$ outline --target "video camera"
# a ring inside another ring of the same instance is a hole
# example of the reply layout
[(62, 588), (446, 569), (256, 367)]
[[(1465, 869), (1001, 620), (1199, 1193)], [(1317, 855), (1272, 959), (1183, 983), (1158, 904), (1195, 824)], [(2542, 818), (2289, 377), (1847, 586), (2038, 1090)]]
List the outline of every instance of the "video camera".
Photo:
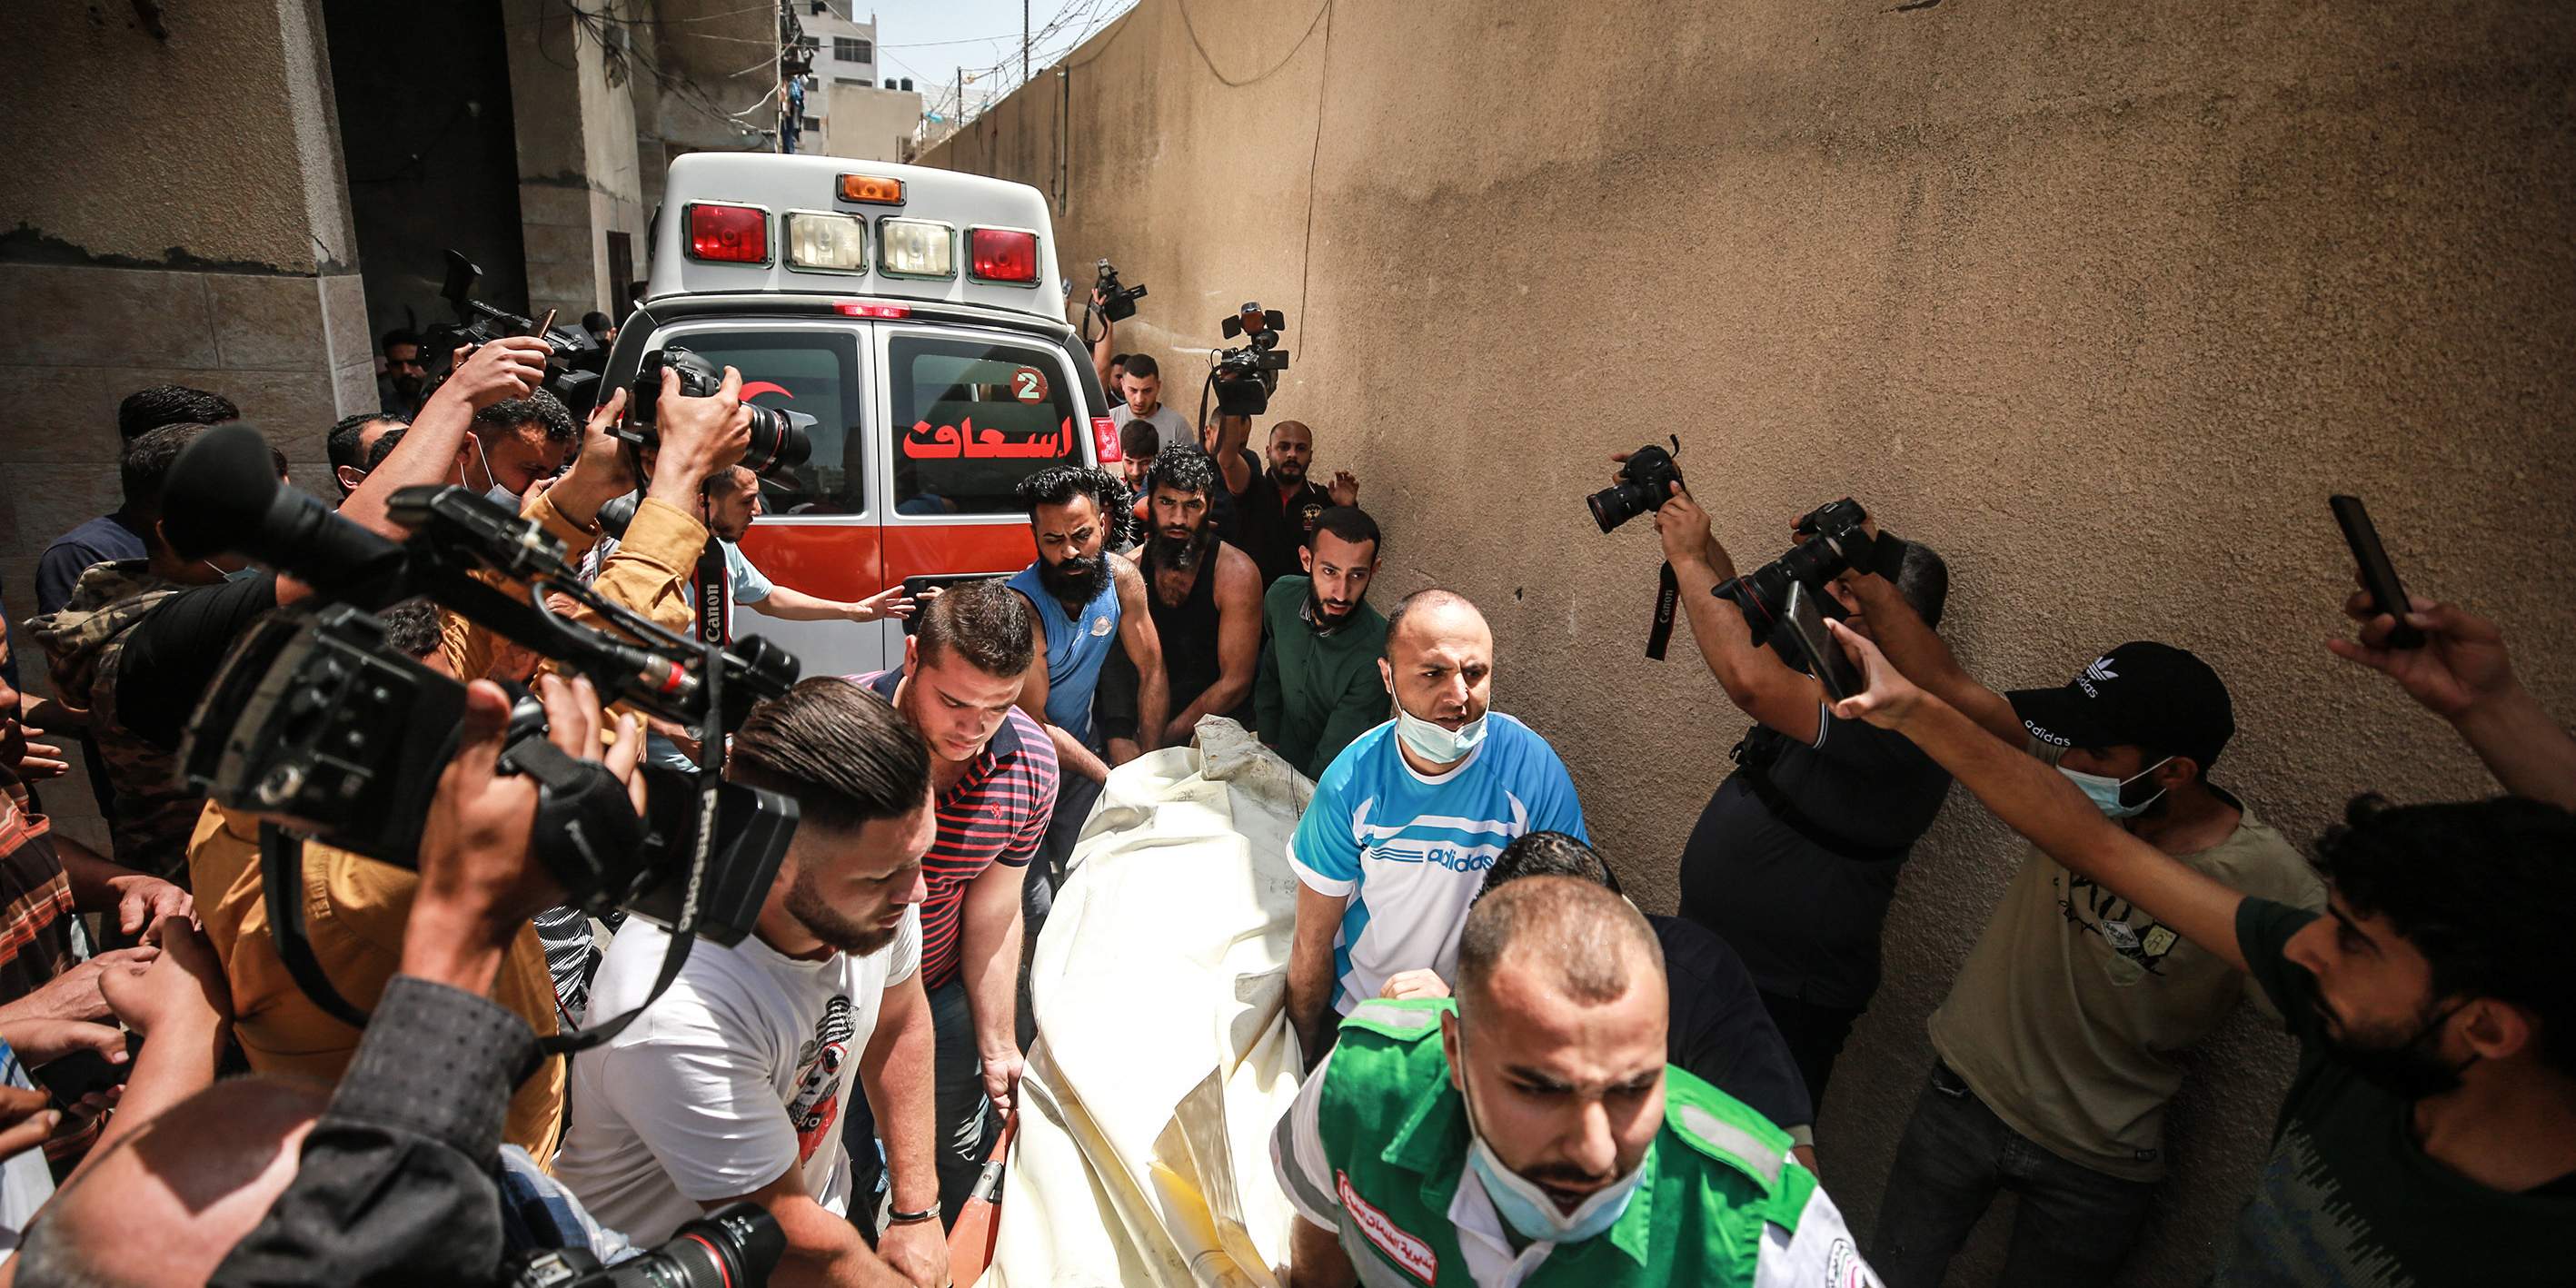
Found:
[(612, 1267), (602, 1268), (592, 1253), (582, 1248), (551, 1249), (520, 1254), (506, 1266), (501, 1281), (513, 1288), (762, 1288), (786, 1249), (785, 1234), (774, 1216), (753, 1202), (735, 1202), (681, 1225), (666, 1243)]
[[(658, 442), (658, 404), (663, 390), (662, 373), (666, 368), (678, 373), (680, 394), (700, 398), (716, 396), (723, 384), (722, 369), (690, 350), (671, 345), (644, 355), (630, 395), (625, 424), (617, 436), (641, 448)], [(750, 416), (750, 441), (739, 463), (768, 479), (784, 475), (811, 459), (811, 443), (807, 430), (819, 421), (812, 415), (745, 403)]]
[[(1718, 593), (1736, 604), (1744, 615), (1755, 647), (1766, 644), (1774, 628), (1787, 619), (1790, 586), (1802, 582), (1816, 593), (1849, 569), (1874, 572), (1893, 581), (1901, 568), (1906, 542), (1883, 530), (1872, 538), (1864, 525), (1868, 517), (1862, 505), (1847, 497), (1802, 515), (1794, 531), (1803, 539), (1783, 556), (1718, 588)], [(1816, 600), (1826, 616), (1844, 616), (1833, 597), (1819, 593)]]
[(1246, 343), (1238, 348), (1213, 352), (1211, 380), (1220, 415), (1256, 416), (1266, 414), (1268, 398), (1275, 391), (1278, 372), (1289, 367), (1290, 354), (1276, 349), (1284, 329), (1284, 314), (1277, 310), (1265, 310), (1256, 302), (1247, 302), (1238, 313), (1221, 320), (1224, 338), (1246, 337)]
[(1102, 298), (1094, 307), (1106, 319), (1113, 322), (1132, 317), (1136, 310), (1134, 300), (1147, 296), (1147, 287), (1140, 285), (1130, 288), (1122, 286), (1118, 272), (1108, 259), (1098, 260), (1095, 290)]
[[(543, 708), (523, 703), (500, 761), (504, 771), (527, 773), (541, 784), (533, 853), (576, 905), (596, 914), (618, 906), (670, 924), (677, 953), (693, 932), (730, 946), (752, 930), (798, 818), (793, 799), (717, 778), (725, 739), (758, 701), (785, 693), (801, 670), (797, 658), (753, 636), (727, 649), (686, 640), (580, 582), (542, 526), (460, 486), (414, 486), (395, 491), (388, 512), (413, 535), (399, 544), (344, 519), (307, 494), (278, 484), (260, 432), (240, 424), (211, 428), (182, 451), (164, 487), (164, 530), (184, 558), (233, 551), (306, 581), (317, 594), (262, 621), (233, 648), (192, 719), (180, 752), (181, 775), (221, 803), (380, 861), (410, 868), (440, 775), (459, 742), (464, 685), (389, 647), (376, 610), (420, 594), (591, 679), (604, 699), (691, 727), (703, 748), (697, 774), (647, 766), (650, 817), (638, 820), (622, 786), (597, 762), (572, 758), (543, 738)], [(546, 606), (551, 591), (596, 611), (605, 627), (575, 623)], [(526, 584), (524, 602), (484, 578)]]
[[(455, 311), (457, 321), (435, 325), (425, 335), (424, 356), (446, 357), (460, 346), (470, 351), (500, 338), (540, 334), (535, 320), (507, 312), (471, 297), (483, 270), (453, 249), (446, 252), (447, 266), (442, 295)], [(552, 351), (541, 386), (579, 417), (593, 408), (599, 389), (600, 343), (581, 326), (549, 326), (541, 335)], [(424, 399), (454, 373), (453, 365), (424, 392)]]

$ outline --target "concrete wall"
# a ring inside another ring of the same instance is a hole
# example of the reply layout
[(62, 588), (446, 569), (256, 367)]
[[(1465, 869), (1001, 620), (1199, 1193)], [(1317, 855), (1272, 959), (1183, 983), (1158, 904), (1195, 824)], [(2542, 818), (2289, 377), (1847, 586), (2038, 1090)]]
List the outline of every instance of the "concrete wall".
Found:
[(576, 322), (588, 311), (608, 308), (617, 295), (610, 278), (606, 234), (625, 231), (639, 245), (647, 240), (636, 142), (635, 69), (626, 54), (604, 45), (601, 35), (632, 19), (633, 5), (608, 5), (608, 20), (596, 23), (569, 10), (529, 0), (503, 0), (518, 161), (520, 208), (531, 318), (558, 309), (564, 322)]
[(827, 155), (878, 161), (899, 161), (901, 148), (921, 123), (922, 97), (916, 92), (827, 83), (828, 109), (820, 150)]
[[(148, 31), (130, 7), (30, 5), (0, 9), (0, 46), (21, 51), (0, 89), (0, 279), (0, 580), (13, 618), (31, 615), (34, 561), (55, 535), (118, 506), (116, 404), (130, 391), (171, 381), (223, 393), (275, 436), (307, 486), (321, 486), (324, 432), (342, 413), (374, 405), (372, 370), (319, 13), (307, 0), (216, 0), (160, 10), (165, 35)], [(102, 843), (84, 785), (75, 780), (47, 792), (67, 833)], [(42, 658), (30, 651), (21, 668), (32, 691), (44, 692)]]
[[(1949, 557), (1956, 578), (1947, 633), (1975, 672), (1999, 688), (2061, 683), (2111, 643), (2157, 637), (2208, 657), (2233, 688), (2241, 732), (2214, 776), (2303, 841), (2362, 788), (2423, 800), (2494, 790), (2439, 723), (2321, 649), (2351, 574), (2324, 497), (2366, 495), (2410, 584), (2502, 619), (2527, 679), (2554, 710), (2576, 710), (2576, 540), (2569, 533), (2576, 189), (2576, 7), (2469, 1), (2422, 6), (1967, 0), (1902, 5), (1674, 3), (1227, 6), (1151, 0), (925, 159), (1057, 193), (1063, 264), (1108, 256), (1152, 291), (1119, 347), (1157, 352), (1184, 407), (1219, 317), (1247, 298), (1287, 310), (1294, 361), (1272, 410), (1315, 426), (1319, 468), (1353, 468), (1390, 536), (1380, 601), (1438, 582), (1481, 602), (1498, 631), (1497, 706), (1527, 718), (1566, 755), (1603, 844), (1649, 909), (1671, 908), (1676, 856), (1744, 723), (1691, 655), (1641, 660), (1658, 555), (1646, 524), (1598, 534), (1580, 498), (1606, 481), (1606, 453), (1680, 433), (1684, 468), (1738, 558), (1776, 554), (1789, 516), (1848, 492)], [(2018, 843), (1962, 793), (1908, 866), (1887, 932), (1887, 983), (1838, 1072), (1819, 1124), (1826, 1181), (1861, 1230), (1871, 1227), (1894, 1141), (1931, 1057), (1921, 1031), (2020, 855)], [(2263, 1151), (2290, 1053), (2243, 1015), (2199, 1051), (2169, 1124), (2175, 1175), (2125, 1284), (2184, 1285), (2205, 1275)], [(2003, 1223), (1991, 1217), (1957, 1277), (1990, 1280)]]
[(330, 60), (372, 337), (400, 327), (418, 330), (454, 319), (442, 295), (446, 250), (456, 249), (484, 270), (476, 297), (512, 311), (524, 310), (527, 298), (509, 52), (501, 0), (448, 0), (427, 9), (363, 0), (324, 0)]

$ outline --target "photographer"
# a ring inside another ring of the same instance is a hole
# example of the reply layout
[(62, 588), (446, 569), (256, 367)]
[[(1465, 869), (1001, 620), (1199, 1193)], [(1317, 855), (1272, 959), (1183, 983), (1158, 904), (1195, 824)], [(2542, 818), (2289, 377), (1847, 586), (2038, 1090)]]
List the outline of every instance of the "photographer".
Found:
[[(233, 1036), (251, 1070), (337, 1083), (351, 1067), (364, 1034), (310, 998), (284, 964), (264, 897), (264, 861), (258, 817), (217, 803), (207, 808), (190, 841), (189, 875), (204, 926), (221, 959), (234, 1007)], [(314, 839), (302, 845), (302, 928), (315, 962), (344, 999), (364, 1011), (375, 1007), (401, 966), (406, 929), (419, 892), (421, 874)], [(542, 935), (530, 925), (513, 937), (491, 994), (542, 1037), (559, 1032), (558, 1000)], [(550, 1156), (562, 1129), (566, 1071), (563, 1062), (550, 1059), (518, 1084), (510, 1100), (503, 1139), (540, 1157)], [(411, 601), (378, 614), (388, 627), (387, 645), (436, 667), (442, 657), (438, 610), (422, 601)]]
[[(555, 1173), (600, 1219), (641, 1242), (658, 1242), (701, 1211), (739, 1200), (762, 1204), (784, 1227), (788, 1253), (771, 1281), (782, 1286), (900, 1282), (944, 1288), (947, 1262), (934, 1153), (932, 1017), (920, 976), (924, 856), (936, 837), (928, 747), (884, 699), (836, 677), (814, 677), (756, 708), (734, 736), (729, 778), (794, 798), (801, 816), (754, 932), (732, 947), (700, 942), (673, 985), (637, 1023), (574, 1062), (571, 1125)], [(612, 943), (593, 988), (592, 1014), (617, 1014), (643, 1003), (664, 960), (667, 932), (631, 917)], [(889, 1221), (872, 1252), (854, 1221), (875, 1229), (868, 1196), (854, 1194), (839, 1118), (850, 1096), (864, 1092), (890, 1160)]]
[(425, 339), (418, 333), (407, 329), (396, 329), (385, 334), (380, 341), (381, 368), (377, 381), (381, 413), (390, 417), (410, 418), (417, 416), (423, 406), (428, 382), (428, 357)]
[[(444, 773), (421, 844), (421, 893), (410, 914), (401, 964), (350, 1073), (322, 1104), (322, 1089), (295, 1080), (259, 1077), (217, 1083), (156, 1114), (168, 1097), (212, 1078), (211, 1045), (198, 1039), (227, 1019), (221, 988), (198, 954), (179, 951), (110, 991), (122, 1014), (131, 1008), (151, 1036), (135, 1064), (115, 1140), (106, 1141), (31, 1228), (16, 1271), (25, 1288), (103, 1284), (344, 1285), (362, 1282), (483, 1283), (494, 1278), (506, 1246), (499, 1138), (509, 1091), (536, 1061), (535, 1038), (518, 1018), (483, 998), (530, 913), (562, 896), (528, 855), (539, 790), (531, 777), (495, 773), (510, 706), (498, 686), (478, 682), (468, 694), (462, 748)], [(624, 721), (603, 757), (602, 718), (588, 683), (542, 680), (551, 741), (568, 755), (602, 761), (621, 778), (630, 778), (641, 741)]]
[[(1845, 631), (1836, 635), (1867, 672), (1867, 691), (1840, 704), (1838, 713), (1899, 731), (1918, 743), (2053, 863), (2118, 898), (2229, 970), (2249, 973), (2300, 1044), (2298, 1071), (2275, 1125), (2272, 1155), (2220, 1257), (2215, 1288), (2322, 1283), (2540, 1283), (2566, 1280), (2576, 1205), (2576, 1006), (2564, 964), (2562, 910), (2576, 895), (2576, 823), (2564, 809), (2521, 798), (2392, 808), (2374, 797), (2358, 798), (2318, 845), (2331, 900), (2323, 913), (2244, 894), (2106, 817), (2084, 782), (2070, 782), (2004, 736), (1992, 702), (1962, 689), (1935, 655), (1904, 661)], [(2418, 599), (2409, 620), (2456, 637), (2427, 643), (2435, 657), (2386, 668), (2425, 681), (2483, 670), (2465, 663), (2505, 660), (2500, 645), (2460, 617)], [(2335, 650), (2361, 661), (2384, 647), (2386, 626), (2369, 620), (2358, 647)], [(2531, 767), (2512, 747), (2471, 743), (2517, 775)], [(2565, 754), (2563, 730), (2533, 728), (2547, 755)]]
[[(1872, 1262), (1893, 1288), (1932, 1288), (2000, 1186), (2021, 1195), (2004, 1272), (2006, 1282), (2102, 1284), (2118, 1272), (2148, 1215), (2155, 1185), (2164, 1175), (2163, 1110), (2185, 1076), (2175, 1056), (2213, 1031), (2241, 998), (2266, 999), (2236, 954), (2165, 920), (2162, 909), (2034, 844), (1926, 1029), (1938, 1056), (1901, 1138), (1880, 1210)], [(1837, 638), (1865, 640), (1996, 740), (2026, 749), (2034, 771), (2069, 780), (2112, 833), (2193, 879), (2296, 914), (2326, 901), (2316, 875), (2294, 848), (2236, 795), (2209, 782), (2209, 770), (2234, 735), (2232, 702), (2216, 671), (2189, 652), (2156, 642), (2128, 642), (2091, 661), (2065, 687), (1997, 693), (1977, 683), (1883, 576), (1848, 578), (1871, 627), (1867, 637), (1836, 624)], [(1955, 771), (1956, 760), (1909, 728), (1896, 728)], [(1974, 781), (1969, 784), (2009, 822), (2014, 820)]]
[[(1700, 652), (1732, 703), (1757, 722), (1735, 749), (1738, 769), (1717, 788), (1692, 832), (1679, 866), (1682, 915), (1716, 932), (1741, 954), (1775, 1023), (1797, 1059), (1811, 1100), (1820, 1107), (1835, 1059), (1880, 982), (1880, 932), (1905, 859), (1943, 805), (1949, 776), (1902, 737), (1827, 713), (1820, 684), (1769, 648), (1756, 646), (1739, 606), (1709, 589), (1735, 578), (1737, 570), (1693, 497), (1677, 487), (1655, 516), (1666, 556), (1684, 590), (1682, 601)], [(1947, 568), (1928, 547), (1908, 542), (1896, 589), (1928, 625), (1938, 623), (1946, 596)], [(1826, 588), (1848, 609), (1857, 605), (1838, 580)], [(1847, 623), (1866, 635), (1870, 618), (1859, 611)]]

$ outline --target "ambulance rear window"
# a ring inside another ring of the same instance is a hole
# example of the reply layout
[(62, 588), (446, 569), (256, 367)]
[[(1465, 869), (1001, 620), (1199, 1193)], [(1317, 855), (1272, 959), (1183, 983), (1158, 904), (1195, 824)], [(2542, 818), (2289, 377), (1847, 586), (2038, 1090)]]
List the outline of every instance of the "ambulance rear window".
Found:
[(1019, 481), (1050, 465), (1081, 462), (1075, 400), (1060, 355), (1034, 345), (898, 335), (890, 340), (893, 418), (890, 424), (896, 511), (918, 515), (1012, 513), (1023, 509), (1013, 490)]
[(807, 432), (813, 449), (808, 463), (795, 468), (793, 475), (764, 476), (761, 497), (764, 514), (856, 514), (864, 510), (864, 439), (860, 431), (860, 384), (854, 336), (842, 332), (727, 332), (697, 332), (671, 337), (720, 367), (730, 365), (742, 372), (746, 403), (800, 412), (817, 418)]

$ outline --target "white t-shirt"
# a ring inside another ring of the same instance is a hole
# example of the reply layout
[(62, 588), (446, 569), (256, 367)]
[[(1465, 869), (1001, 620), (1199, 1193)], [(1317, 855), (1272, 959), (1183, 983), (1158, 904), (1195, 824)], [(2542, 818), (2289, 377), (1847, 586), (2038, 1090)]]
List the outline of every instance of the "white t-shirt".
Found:
[[(840, 1135), (846, 1098), (863, 1093), (854, 1077), (888, 987), (913, 976), (919, 966), (921, 930), (915, 905), (891, 945), (864, 959), (838, 953), (818, 962), (789, 958), (750, 935), (731, 949), (700, 942), (670, 989), (614, 1040), (574, 1057), (569, 1077), (568, 1132), (554, 1165), (555, 1176), (603, 1223), (641, 1246), (658, 1245), (710, 1203), (751, 1193), (801, 1163), (808, 1191), (828, 1210), (844, 1214), (849, 1202), (849, 1170)], [(666, 931), (631, 918), (608, 949), (593, 985), (589, 1013), (597, 1021), (628, 1011), (647, 996), (669, 942)]]
[[(1167, 404), (1160, 404), (1151, 416), (1141, 418), (1154, 425), (1158, 433), (1160, 449), (1167, 449), (1180, 445), (1198, 446), (1199, 436), (1187, 417)], [(1123, 401), (1113, 406), (1112, 417), (1114, 425), (1121, 428), (1137, 418)]]

